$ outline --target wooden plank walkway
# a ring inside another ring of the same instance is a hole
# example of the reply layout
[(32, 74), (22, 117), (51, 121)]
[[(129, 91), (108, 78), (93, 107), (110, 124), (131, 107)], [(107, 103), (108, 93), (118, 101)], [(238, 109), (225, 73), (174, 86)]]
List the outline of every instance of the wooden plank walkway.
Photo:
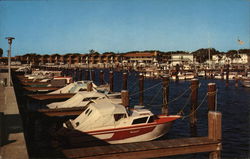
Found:
[(206, 137), (194, 137), (192, 138), (177, 139), (165, 140), (151, 141), (147, 142), (133, 143), (113, 145), (101, 146), (83, 148), (67, 149), (63, 150), (64, 155), (69, 158), (83, 158), (89, 159), (96, 158), (105, 159), (109, 158), (130, 159), (151, 158), (156, 157), (169, 156), (187, 154), (197, 153), (202, 152), (209, 152), (220, 151), (222, 146), (219, 140), (213, 140)]

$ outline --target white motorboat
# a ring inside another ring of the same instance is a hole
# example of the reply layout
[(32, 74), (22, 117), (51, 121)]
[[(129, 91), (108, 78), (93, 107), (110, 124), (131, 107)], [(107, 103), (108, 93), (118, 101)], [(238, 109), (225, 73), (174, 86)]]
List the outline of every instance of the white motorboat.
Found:
[(150, 110), (146, 109), (133, 109), (129, 111), (123, 106), (119, 104), (112, 103), (109, 99), (105, 98), (99, 98), (94, 101), (90, 101), (86, 106), (86, 108), (76, 119), (67, 121), (63, 125), (66, 130), (76, 132), (80, 132), (82, 136), (90, 137), (91, 135), (92, 140), (96, 139), (107, 142), (111, 144), (126, 143), (148, 141), (156, 139), (166, 134), (169, 130), (174, 120), (181, 118), (179, 115), (154, 115)]
[[(93, 81), (76, 81), (78, 82), (71, 83), (67, 85), (66, 86), (52, 92), (48, 93), (49, 94), (56, 94), (71, 93), (76, 93), (80, 91), (87, 91), (87, 87), (88, 83), (92, 82)], [(97, 86), (93, 83), (92, 84), (93, 88), (97, 88)]]
[[(188, 72), (181, 74), (179, 71), (178, 75), (178, 79), (181, 80), (189, 80), (194, 78), (194, 74), (190, 72)], [(172, 80), (176, 80), (177, 78), (177, 76), (176, 75), (172, 75), (171, 78)]]
[(92, 91), (81, 91), (77, 93), (72, 97), (69, 99), (65, 101), (59, 102), (55, 102), (48, 104), (47, 103), (47, 107), (51, 109), (66, 108), (78, 107), (82, 107), (86, 106), (89, 102), (91, 100), (95, 100), (99, 98), (105, 99), (103, 98), (105, 98), (109, 99), (112, 103), (119, 104), (121, 103), (121, 95), (120, 93), (116, 93), (106, 94), (98, 92), (94, 90)]

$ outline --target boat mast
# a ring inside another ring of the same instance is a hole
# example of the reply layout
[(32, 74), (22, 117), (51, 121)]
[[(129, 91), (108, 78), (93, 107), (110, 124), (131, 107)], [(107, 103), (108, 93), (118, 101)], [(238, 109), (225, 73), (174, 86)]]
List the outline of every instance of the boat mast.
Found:
[(209, 65), (208, 65), (210, 69), (210, 65), (211, 60), (210, 55), (210, 40), (209, 31), (208, 34), (208, 53), (209, 59), (208, 63)]

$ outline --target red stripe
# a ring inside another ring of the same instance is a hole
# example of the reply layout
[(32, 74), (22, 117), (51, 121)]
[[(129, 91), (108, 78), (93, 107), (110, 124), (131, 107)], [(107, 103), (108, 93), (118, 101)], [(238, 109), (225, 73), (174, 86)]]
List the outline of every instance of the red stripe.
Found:
[(126, 130), (114, 133), (114, 134), (110, 139), (106, 139), (106, 141), (120, 140), (133, 137), (145, 134), (149, 132), (153, 131), (153, 129), (157, 126), (151, 126), (153, 127), (140, 128), (133, 130)]
[(142, 128), (146, 126), (154, 126), (165, 123), (173, 121), (181, 117), (179, 116), (170, 116), (160, 115), (159, 118), (155, 119), (155, 121), (151, 123), (144, 124), (140, 124), (139, 126), (139, 124), (134, 126), (129, 126), (120, 128), (106, 129), (100, 130), (88, 131), (85, 133), (97, 134), (95, 133), (104, 134), (108, 132), (106, 131), (119, 131), (128, 129), (137, 128)]

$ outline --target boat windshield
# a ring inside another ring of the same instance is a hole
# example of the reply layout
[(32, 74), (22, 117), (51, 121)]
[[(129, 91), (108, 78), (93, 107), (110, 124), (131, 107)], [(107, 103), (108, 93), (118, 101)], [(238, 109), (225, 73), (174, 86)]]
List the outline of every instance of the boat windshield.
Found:
[(120, 119), (128, 117), (125, 115), (127, 114), (114, 114), (114, 117), (115, 121), (119, 121)]
[(100, 97), (87, 97), (85, 98), (81, 101), (86, 101), (95, 100)]
[(141, 117), (143, 118), (138, 118), (133, 120), (132, 125), (137, 124), (142, 124), (147, 122), (148, 117)]

